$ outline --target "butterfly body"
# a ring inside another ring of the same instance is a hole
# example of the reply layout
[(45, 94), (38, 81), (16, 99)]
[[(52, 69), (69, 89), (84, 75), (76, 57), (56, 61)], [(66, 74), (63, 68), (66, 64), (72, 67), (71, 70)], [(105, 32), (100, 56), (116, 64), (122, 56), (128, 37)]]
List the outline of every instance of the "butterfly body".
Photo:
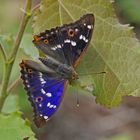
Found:
[(47, 56), (39, 58), (40, 62), (36, 62), (31, 60), (24, 60), (20, 63), (21, 71), (21, 77), (29, 96), (29, 100), (30, 100), (34, 109), (35, 115), (34, 119), (37, 126), (40, 127), (44, 125), (51, 117), (56, 111), (60, 105), (66, 88), (68, 84), (68, 82), (72, 82), (78, 78), (78, 74), (75, 70), (75, 68), (79, 63), (82, 57), (85, 53), (92, 36), (92, 34), (94, 23), (94, 18), (93, 14), (86, 14), (78, 20), (72, 23), (63, 25), (64, 26), (53, 28), (34, 36), (33, 42), (37, 48), (43, 52)]
[(56, 60), (49, 57), (50, 58), (45, 59), (47, 58), (39, 58), (43, 64), (47, 66), (48, 67), (49, 67), (54, 70), (56, 71), (54, 72), (58, 74), (58, 77), (63, 78), (61, 79), (73, 80), (78, 78), (78, 74), (76, 72), (73, 67), (65, 63), (61, 63)]

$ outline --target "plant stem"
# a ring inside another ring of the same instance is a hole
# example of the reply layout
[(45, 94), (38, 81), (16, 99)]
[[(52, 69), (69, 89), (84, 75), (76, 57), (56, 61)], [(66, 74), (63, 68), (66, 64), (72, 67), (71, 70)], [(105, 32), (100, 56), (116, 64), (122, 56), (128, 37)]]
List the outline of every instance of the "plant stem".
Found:
[(14, 62), (18, 51), (21, 40), (26, 26), (31, 16), (31, 10), (32, 0), (27, 0), (25, 11), (22, 19), (21, 22), (18, 33), (17, 32), (17, 36), (15, 42), (13, 46), (12, 52), (11, 52), (10, 56), (6, 62), (5, 60), (5, 66), (3, 78), (2, 85), (2, 87), (0, 95), (0, 111), (2, 108), (5, 100), (8, 95), (7, 91), (8, 85), (10, 78), (11, 73)]
[(4, 61), (8, 60), (7, 59), (7, 56), (3, 46), (0, 44), (0, 49), (2, 53)]

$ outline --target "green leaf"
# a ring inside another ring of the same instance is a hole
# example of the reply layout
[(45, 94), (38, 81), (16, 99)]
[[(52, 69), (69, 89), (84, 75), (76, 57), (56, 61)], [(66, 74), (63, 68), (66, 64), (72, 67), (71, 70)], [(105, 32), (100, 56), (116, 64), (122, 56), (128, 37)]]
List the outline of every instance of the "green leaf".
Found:
[(22, 39), (22, 41), (20, 47), (21, 48), (22, 48), (25, 53), (26, 54), (32, 58), (34, 59), (38, 58), (39, 54), (38, 56), (38, 52), (36, 48), (34, 46), (33, 48), (33, 43), (32, 42), (33, 38), (32, 34), (26, 33), (25, 33)]
[(29, 140), (36, 140), (35, 136), (30, 127), (28, 123), (28, 121), (23, 120), (21, 117), (21, 113), (17, 112), (15, 113), (13, 113), (9, 115), (6, 115), (0, 114), (0, 139), (3, 140), (23, 140), (25, 138), (29, 137)]
[[(77, 19), (81, 16), (86, 13), (94, 13), (95, 17), (95, 25), (93, 37), (91, 41), (90, 46), (83, 59), (77, 69), (78, 73), (85, 73), (89, 76), (80, 76), (81, 87), (92, 86), (93, 90), (92, 91), (96, 97), (96, 102), (109, 107), (115, 106), (119, 104), (122, 99), (122, 96), (127, 95), (140, 96), (140, 85), (139, 87), (140, 79), (140, 68), (139, 64), (140, 60), (140, 45), (133, 32), (131, 27), (127, 25), (121, 25), (118, 21), (115, 15), (113, 7), (111, 1), (100, 0), (70, 0), (72, 1), (66, 0), (42, 0), (41, 4), (40, 9), (38, 9), (34, 17), (33, 28), (35, 33), (38, 33), (44, 30), (64, 23), (68, 23), (73, 21)], [(101, 72), (106, 70), (106, 74), (95, 75), (94, 72)]]
[(19, 48), (19, 50), (15, 61), (14, 64), (12, 71), (12, 72), (10, 80), (10, 84), (14, 82), (12, 81), (15, 81), (17, 78), (18, 77), (20, 76), (20, 68), (19, 64), (22, 60), (23, 59), (29, 59), (30, 58), (29, 55), (28, 56), (22, 48)]
[(16, 95), (14, 94), (10, 94), (6, 99), (4, 103), (4, 105), (2, 109), (2, 112), (5, 113), (10, 113), (15, 112), (19, 110), (19, 101), (17, 93)]

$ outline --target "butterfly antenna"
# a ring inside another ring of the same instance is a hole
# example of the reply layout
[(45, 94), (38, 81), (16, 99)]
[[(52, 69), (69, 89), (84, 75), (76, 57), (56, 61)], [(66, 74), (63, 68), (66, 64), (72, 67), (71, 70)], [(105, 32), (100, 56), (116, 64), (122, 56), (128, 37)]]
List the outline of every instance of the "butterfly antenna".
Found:
[(91, 75), (94, 74), (104, 74), (108, 72), (102, 71), (102, 72), (98, 72), (88, 73), (80, 73), (79, 76)]

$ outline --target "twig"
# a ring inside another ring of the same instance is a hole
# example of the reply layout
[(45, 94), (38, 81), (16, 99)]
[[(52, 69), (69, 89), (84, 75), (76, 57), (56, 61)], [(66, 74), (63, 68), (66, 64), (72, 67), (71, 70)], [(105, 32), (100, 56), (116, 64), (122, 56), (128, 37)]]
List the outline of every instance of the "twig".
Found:
[(40, 6), (40, 4), (38, 4), (34, 7), (33, 8), (31, 13), (33, 14)]
[(31, 16), (31, 10), (32, 0), (27, 0), (26, 5), (25, 11), (27, 11), (24, 14), (22, 19), (21, 22), (18, 33), (17, 32), (17, 36), (14, 44), (13, 47), (12, 51), (9, 58), (5, 63), (5, 67), (3, 79), (2, 84), (2, 89), (0, 95), (0, 111), (2, 108), (5, 100), (8, 95), (7, 90), (10, 77), (13, 65), (18, 51), (21, 40), (26, 26)]
[(7, 56), (3, 46), (0, 44), (0, 49), (2, 53), (4, 60), (5, 62), (7, 60)]

